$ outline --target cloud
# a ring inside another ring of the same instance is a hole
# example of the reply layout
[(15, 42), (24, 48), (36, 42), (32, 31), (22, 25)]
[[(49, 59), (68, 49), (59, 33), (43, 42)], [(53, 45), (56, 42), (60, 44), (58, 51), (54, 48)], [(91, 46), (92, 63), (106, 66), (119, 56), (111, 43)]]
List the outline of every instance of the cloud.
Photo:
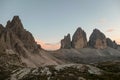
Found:
[(112, 32), (116, 29), (111, 28), (106, 31), (108, 32)]
[(45, 43), (44, 41), (37, 39), (34, 40), (38, 43), (36, 44), (40, 44), (43, 49), (48, 50), (56, 50), (60, 48), (60, 43), (53, 44), (49, 43)]

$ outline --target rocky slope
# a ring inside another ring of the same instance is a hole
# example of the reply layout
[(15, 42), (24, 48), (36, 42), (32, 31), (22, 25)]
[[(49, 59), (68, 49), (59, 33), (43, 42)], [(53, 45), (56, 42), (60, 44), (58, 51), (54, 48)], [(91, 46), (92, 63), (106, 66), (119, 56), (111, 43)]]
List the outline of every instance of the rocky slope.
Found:
[[(47, 51), (42, 49), (40, 45), (36, 43), (34, 38), (30, 32), (25, 29), (24, 28), (22, 23), (19, 17), (18, 16), (14, 16), (12, 20), (7, 22), (7, 24), (4, 28), (4, 26), (0, 24), (0, 80), (51, 80), (79, 80), (107, 80), (118, 80), (120, 79), (119, 75), (120, 76), (119, 72), (117, 73), (112, 73), (108, 70), (110, 69), (103, 68), (103, 66), (108, 67), (108, 65), (102, 65), (104, 61), (105, 62), (111, 61), (114, 63), (110, 65), (113, 66), (115, 65), (112, 65), (116, 62), (113, 61), (120, 61), (120, 47), (114, 42), (116, 41), (112, 41), (105, 36), (100, 30), (96, 29), (93, 30), (93, 32), (90, 37), (89, 42), (87, 42), (86, 34), (85, 31), (80, 28), (77, 29), (74, 34), (71, 41), (70, 34), (64, 37), (65, 38), (61, 40), (61, 49), (54, 51)], [(114, 70), (118, 69), (119, 70), (120, 65), (116, 65), (119, 67), (114, 67)]]
[(120, 80), (120, 72), (119, 74), (120, 70), (120, 62), (105, 62), (101, 64), (102, 63), (100, 63), (88, 65), (84, 64), (75, 64), (59, 65), (55, 66), (55, 65), (43, 67), (34, 68), (30, 68), (20, 67), (15, 70), (11, 71), (11, 73), (8, 71), (3, 70), (5, 69), (1, 69), (5, 72), (7, 72), (7, 76), (6, 74), (0, 74), (0, 79), (5, 80), (59, 80), (57, 79), (62, 80)]
[(76, 50), (78, 49), (68, 49), (70, 50), (66, 49), (62, 49), (57, 51), (50, 52), (51, 55), (57, 58), (66, 63), (82, 63), (86, 64), (93, 63), (101, 62), (108, 61), (120, 60), (120, 51), (117, 50), (109, 47), (105, 49), (100, 50), (102, 49), (87, 48), (80, 49)]
[(30, 67), (34, 67), (48, 65), (59, 64), (56, 62), (63, 63), (59, 61), (61, 60), (58, 60), (49, 55), (48, 53), (41, 48), (41, 46), (36, 43), (34, 38), (30, 32), (25, 29), (24, 28), (22, 23), (19, 17), (18, 16), (14, 16), (12, 20), (7, 22), (7, 24), (4, 28), (1, 24), (0, 27), (0, 52), (1, 52), (0, 54), (3, 54), (8, 56), (11, 57), (7, 59), (7, 57), (5, 58), (2, 56), (0, 56), (0, 59), (4, 59), (0, 61), (2, 63), (4, 63), (4, 61), (8, 62), (9, 64), (12, 58), (13, 60), (12, 56), (16, 56), (17, 59), (14, 60), (15, 63), (21, 63), (26, 64), (26, 66)]

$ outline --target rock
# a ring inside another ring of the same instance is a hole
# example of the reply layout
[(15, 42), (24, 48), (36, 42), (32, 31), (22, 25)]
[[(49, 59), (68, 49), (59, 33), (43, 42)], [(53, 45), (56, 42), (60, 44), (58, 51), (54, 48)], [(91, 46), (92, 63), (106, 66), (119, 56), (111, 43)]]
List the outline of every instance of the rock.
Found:
[(106, 39), (107, 45), (108, 46), (113, 48), (113, 43), (111, 39), (109, 38)]
[(3, 32), (4, 28), (2, 24), (0, 24), (0, 34)]
[[(14, 36), (15, 34), (16, 36), (24, 45), (24, 46), (28, 51), (33, 52), (34, 52), (34, 50), (40, 49), (39, 48), (39, 47), (35, 41), (35, 40), (31, 33), (30, 32), (25, 30), (21, 21), (19, 17), (20, 16), (14, 16), (12, 20), (13, 21), (8, 21), (6, 26), (6, 30), (9, 31), (13, 32)], [(16, 43), (15, 42), (15, 44), (16, 44)], [(36, 49), (36, 48), (37, 48), (38, 49)]]
[(72, 38), (72, 47), (77, 49), (86, 47), (87, 46), (87, 42), (86, 33), (79, 27), (74, 34)]
[[(5, 44), (4, 45), (6, 49), (10, 49), (11, 48), (11, 44), (12, 42), (10, 41), (14, 41), (11, 39), (13, 38), (13, 34), (9, 31), (7, 31), (5, 30), (1, 35), (1, 42)], [(14, 38), (15, 40), (15, 37)]]
[(91, 35), (89, 39), (89, 46), (99, 49), (103, 49), (107, 47), (106, 38), (106, 36), (101, 32), (97, 29), (94, 29), (92, 34)]
[(113, 42), (113, 48), (116, 49), (118, 48), (118, 44), (114, 41)]
[(15, 52), (16, 53), (25, 57), (26, 55), (24, 54), (28, 53), (32, 53), (36, 52), (34, 53), (39, 53), (39, 51), (41, 48), (41, 46), (37, 46), (39, 45), (35, 42), (34, 38), (30, 32), (25, 30), (20, 19), (19, 20), (19, 16), (14, 16), (11, 22), (10, 19), (7, 23), (6, 27), (4, 28), (1, 24), (0, 27), (0, 43), (2, 47), (0, 47), (0, 48), (2, 52), (5, 51), (6, 51), (6, 49), (10, 50), (14, 50)]
[(107, 43), (107, 47), (108, 46), (112, 48), (117, 49), (118, 46), (116, 42), (111, 40), (112, 39), (108, 38), (106, 39)]
[[(13, 49), (14, 48), (14, 46), (17, 42), (21, 42), (22, 43), (19, 39), (19, 37), (12, 31), (11, 28), (14, 29), (11, 27), (11, 22), (9, 21), (7, 23), (6, 27), (4, 28), (4, 31), (1, 34), (0, 40), (4, 43), (6, 44), (6, 48), (8, 48), (8, 49)], [(10, 28), (11, 27), (11, 28)]]
[(20, 16), (14, 16), (11, 22), (10, 19), (7, 23), (6, 28), (13, 29), (16, 33), (19, 29), (19, 31), (24, 29), (23, 26), (23, 25), (19, 17)]
[(4, 30), (4, 28), (2, 24), (0, 24), (0, 53), (5, 51), (5, 45), (1, 38), (2, 36), (2, 34)]
[(68, 35), (63, 37), (65, 38), (61, 40), (61, 48), (66, 49), (70, 49), (71, 47), (71, 41), (70, 34), (69, 33)]

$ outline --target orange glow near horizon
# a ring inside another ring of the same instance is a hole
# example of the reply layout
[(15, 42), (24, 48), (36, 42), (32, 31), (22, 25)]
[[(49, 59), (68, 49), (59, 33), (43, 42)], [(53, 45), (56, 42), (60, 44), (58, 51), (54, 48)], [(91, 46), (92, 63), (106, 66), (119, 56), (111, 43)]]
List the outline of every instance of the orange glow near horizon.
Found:
[(118, 40), (115, 40), (118, 45), (120, 45), (120, 39), (116, 39)]
[(119, 46), (120, 44), (120, 39), (117, 34), (116, 36), (114, 35), (110, 37), (112, 38), (111, 39), (117, 43)]
[[(54, 44), (48, 44), (43, 41), (36, 39), (34, 40), (38, 43), (36, 44), (40, 44), (43, 49), (48, 50), (56, 50), (60, 49), (60, 43)], [(120, 42), (120, 39), (115, 39), (116, 42), (119, 46)]]
[(34, 40), (38, 43), (36, 44), (40, 44), (43, 49), (48, 50), (58, 50), (60, 47), (60, 43), (54, 44), (48, 44), (43, 41), (36, 39)]

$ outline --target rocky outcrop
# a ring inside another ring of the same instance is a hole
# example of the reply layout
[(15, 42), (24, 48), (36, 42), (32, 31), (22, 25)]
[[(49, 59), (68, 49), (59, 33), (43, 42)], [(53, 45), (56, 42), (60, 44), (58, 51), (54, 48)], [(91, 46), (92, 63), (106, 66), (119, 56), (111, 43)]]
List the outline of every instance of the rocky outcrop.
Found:
[(107, 47), (106, 38), (106, 37), (102, 32), (97, 29), (94, 29), (92, 34), (91, 35), (89, 39), (89, 46), (99, 49), (103, 49)]
[[(48, 53), (41, 49), (41, 46), (36, 43), (31, 33), (25, 30), (21, 22), (21, 21), (18, 16), (16, 16), (11, 20), (13, 21), (8, 21), (6, 27), (2, 27), (4, 26), (0, 25), (0, 55), (4, 54), (3, 55), (3, 56), (5, 55), (11, 57), (7, 59), (7, 57), (5, 58), (1, 56), (0, 57), (1, 57), (0, 62), (2, 63), (6, 62), (4, 61), (5, 59), (8, 63), (12, 60), (9, 60), (13, 57), (11, 56), (16, 57), (12, 59), (14, 59), (14, 62), (12, 63), (22, 63), (27, 66), (32, 67), (41, 66), (45, 65), (44, 66), (49, 64), (53, 65), (58, 64), (57, 61), (61, 62), (59, 60), (55, 61), (54, 62), (55, 58), (54, 59), (50, 56), (46, 54)], [(11, 64), (4, 63), (9, 66)], [(15, 66), (19, 66), (20, 65), (16, 64)], [(21, 64), (20, 64), (21, 66), (23, 65)]]
[(114, 39), (113, 44), (113, 48), (117, 49), (118, 47), (118, 45)]
[(11, 22), (9, 21), (8, 21), (6, 26), (7, 30), (11, 30), (20, 40), (21, 42), (22, 40), (22, 44), (23, 43), (25, 48), (32, 52), (33, 51), (38, 48), (38, 46), (34, 39), (34, 38), (30, 32), (25, 30), (23, 27), (23, 23), (22, 25), (20, 18), (19, 20), (19, 16), (14, 16), (14, 17)]
[(20, 19), (19, 20), (19, 16), (14, 16), (12, 20), (13, 21), (8, 21), (7, 24), (5, 28), (1, 25), (0, 26), (0, 44), (1, 42), (3, 47), (4, 45), (4, 49), (11, 49), (19, 53), (20, 54), (25, 54), (25, 52), (31, 52), (29, 53), (37, 52), (41, 47), (35, 42), (34, 38), (30, 32), (25, 30)]
[(22, 67), (23, 68), (18, 67), (18, 69), (16, 69), (13, 71), (9, 71), (9, 69), (5, 69), (5, 68), (0, 66), (0, 79), (3, 80), (57, 80), (55, 79), (60, 80), (119, 80), (120, 78), (120, 73), (119, 75), (120, 69), (120, 62), (113, 62), (115, 61), (111, 62), (110, 61), (106, 62), (103, 62), (90, 65), (92, 64), (71, 64), (57, 65), (42, 67), (35, 68), (31, 68), (27, 67), (28, 68)]
[(65, 38), (61, 40), (61, 48), (64, 49), (70, 49), (71, 47), (71, 41), (70, 34), (68, 34), (68, 35), (63, 37)]
[[(101, 69), (100, 69), (96, 67), (90, 65), (82, 64), (65, 64), (67, 65), (62, 65), (48, 66), (44, 67), (32, 68), (23, 68), (17, 69), (12, 75), (11, 73), (11, 77), (7, 77), (10, 79), (8, 80), (57, 80), (55, 79), (60, 80), (91, 80), (91, 78), (94, 79), (96, 79), (96, 75), (98, 80), (99, 79), (98, 76), (99, 76), (104, 73), (103, 72)], [(91, 77), (89, 75), (95, 75)]]
[(4, 29), (3, 25), (1, 23), (0, 26), (0, 35)]
[(116, 42), (111, 40), (112, 39), (108, 38), (106, 39), (107, 45), (108, 46), (112, 48), (117, 49), (118, 46)]
[(78, 49), (83, 48), (87, 46), (87, 42), (86, 33), (83, 31), (85, 30), (83, 30), (79, 27), (74, 34), (72, 38), (72, 47), (76, 49)]

